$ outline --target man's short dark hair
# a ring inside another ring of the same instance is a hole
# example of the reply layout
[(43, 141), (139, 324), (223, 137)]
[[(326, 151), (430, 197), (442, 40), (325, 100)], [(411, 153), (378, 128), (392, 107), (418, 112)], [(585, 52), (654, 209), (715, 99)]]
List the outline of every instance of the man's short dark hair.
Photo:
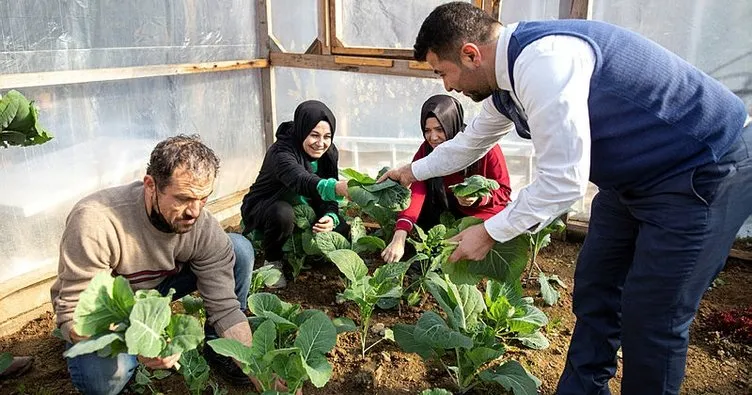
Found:
[(451, 60), (459, 60), (459, 48), (469, 41), (478, 44), (484, 44), (489, 42), (493, 39), (494, 27), (500, 25), (498, 21), (484, 11), (466, 2), (453, 2), (441, 5), (434, 9), (424, 21), (417, 36), (414, 48), (414, 58), (420, 61), (425, 61), (429, 50), (435, 53), (440, 59)]
[(201, 142), (198, 135), (187, 135), (181, 134), (162, 141), (156, 145), (150, 156), (150, 160), (147, 166), (146, 174), (154, 178), (157, 188), (161, 191), (170, 184), (172, 175), (176, 169), (183, 168), (193, 173), (196, 178), (215, 177), (219, 169), (219, 159), (211, 149)]

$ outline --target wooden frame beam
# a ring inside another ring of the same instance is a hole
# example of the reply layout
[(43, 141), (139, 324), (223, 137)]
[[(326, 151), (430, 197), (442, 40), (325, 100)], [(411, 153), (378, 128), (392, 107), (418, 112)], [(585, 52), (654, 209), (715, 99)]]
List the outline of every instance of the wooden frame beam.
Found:
[[(276, 53), (272, 52), (270, 55), (270, 65), (273, 67), (289, 67), (326, 70), (354, 72), (373, 74), (404, 76), (422, 78), (437, 78), (436, 74), (422, 62), (410, 61), (402, 59), (384, 59), (361, 57), (339, 57), (327, 55)], [(391, 67), (386, 63), (391, 61)], [(334, 59), (340, 58), (339, 63)], [(377, 60), (377, 64), (371, 63)]]
[[(271, 146), (274, 141), (274, 132), (276, 125), (276, 109), (275, 96), (274, 92), (275, 88), (274, 72), (269, 68), (261, 69), (261, 74), (262, 106), (264, 139), (267, 147)], [(257, 0), (257, 36), (259, 47), (259, 55), (265, 58), (269, 58), (272, 40), (271, 31), (271, 8), (269, 7), (268, 0)], [(278, 45), (275, 49), (280, 50)]]
[(0, 90), (15, 88), (62, 85), (144, 78), (166, 76), (230, 71), (259, 68), (266, 68), (270, 65), (267, 59), (245, 59), (230, 61), (146, 66), (74, 70), (10, 74), (0, 75)]

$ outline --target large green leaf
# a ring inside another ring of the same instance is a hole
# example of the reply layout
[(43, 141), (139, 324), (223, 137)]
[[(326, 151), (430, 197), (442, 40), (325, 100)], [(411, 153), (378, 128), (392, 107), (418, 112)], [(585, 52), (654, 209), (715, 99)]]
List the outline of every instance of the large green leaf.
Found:
[(550, 344), (549, 340), (539, 331), (537, 331), (530, 334), (524, 334), (516, 336), (515, 339), (521, 342), (525, 346), (534, 349), (540, 350), (548, 348)]
[(121, 333), (109, 333), (100, 336), (80, 341), (73, 345), (73, 346), (63, 353), (63, 356), (67, 358), (73, 358), (82, 355), (96, 352), (108, 346), (115, 341), (126, 341)]
[(302, 364), (312, 384), (318, 388), (322, 388), (330, 379), (332, 372), (332, 367), (327, 360), (326, 356), (319, 354), (313, 354)]
[(269, 265), (270, 266), (263, 266), (257, 269), (252, 272), (252, 288), (251, 286), (252, 293), (256, 292), (264, 287), (264, 286), (269, 287), (277, 283), (282, 275), (281, 271), (273, 266)]
[(473, 285), (467, 285), (465, 284), (457, 286), (453, 284), (449, 284), (449, 288), (456, 303), (454, 310), (454, 316), (458, 323), (459, 328), (468, 332), (478, 321), (478, 317), (486, 308), (481, 292)]
[(549, 278), (542, 272), (540, 271), (538, 281), (541, 288), (541, 294), (544, 301), (546, 305), (551, 306), (555, 305), (558, 300), (560, 296), (559, 292), (553, 288), (549, 282)]
[(444, 320), (437, 314), (431, 311), (427, 311), (421, 316), (416, 325), (413, 335), (417, 341), (427, 344), (433, 348), (439, 348), (448, 349), (461, 347), (468, 349), (473, 348), (473, 343), (472, 339), (448, 327)]
[(472, 216), (467, 216), (469, 217), (464, 217), (455, 222), (454, 227), (458, 229), (460, 232), (472, 226), (480, 224), (484, 222), (481, 218), (476, 217)]
[(494, 180), (486, 178), (481, 175), (474, 175), (467, 178), (461, 183), (453, 185), (449, 187), (455, 196), (462, 197), (480, 197), (489, 196), (492, 190), (498, 189), (500, 186), (498, 182)]
[(298, 325), (287, 319), (277, 314), (270, 311), (264, 311), (258, 316), (274, 323), (280, 332), (285, 332), (297, 329)]
[(140, 355), (151, 358), (159, 356), (166, 343), (161, 334), (170, 322), (171, 312), (169, 304), (170, 302), (170, 297), (147, 297), (149, 298), (137, 299), (129, 317), (130, 325), (125, 333), (125, 337), (128, 348), (128, 353), (134, 355)]
[(345, 249), (333, 251), (327, 254), (328, 259), (332, 261), (350, 282), (355, 282), (367, 275), (368, 269), (364, 262), (354, 251)]
[(526, 304), (515, 306), (515, 314), (510, 320), (510, 329), (515, 332), (522, 334), (528, 334), (532, 333), (539, 328), (544, 326), (548, 323), (548, 319), (544, 313), (534, 306)]
[(349, 249), (350, 245), (349, 241), (342, 235), (334, 231), (329, 232), (322, 232), (314, 234), (313, 240), (320, 255), (326, 255), (331, 252), (338, 250)]
[(489, 280), (486, 285), (486, 295), (485, 293), (487, 304), (498, 299), (498, 298), (503, 297), (512, 305), (518, 305), (522, 304), (523, 289), (518, 278), (517, 280), (506, 282), (500, 282), (492, 280)]
[(277, 314), (281, 314), (283, 311), (282, 301), (276, 295), (269, 293), (262, 292), (253, 294), (248, 297), (248, 308), (253, 314), (259, 316), (266, 312), (271, 312)]
[(185, 312), (192, 315), (198, 313), (204, 306), (203, 299), (200, 297), (195, 297), (191, 295), (187, 295), (180, 299), (180, 301), (183, 306)]
[(259, 326), (253, 334), (252, 343), (250, 349), (250, 356), (257, 361), (263, 358), (271, 351), (275, 349), (275, 343), (277, 336), (276, 326), (271, 320), (267, 320)]
[(416, 325), (396, 324), (393, 328), (394, 339), (405, 352), (411, 353), (415, 353), (421, 356), (422, 358), (427, 359), (431, 358), (433, 354), (432, 348), (427, 344), (415, 339), (414, 334)]
[(320, 388), (324, 386), (331, 376), (332, 368), (325, 356), (336, 344), (336, 331), (335, 327), (329, 318), (323, 312), (319, 312), (308, 319), (301, 325), (296, 339), (294, 345), (300, 349), (303, 365), (311, 381), (316, 387)]
[(6, 130), (18, 113), (21, 108), (28, 108), (28, 101), (18, 91), (12, 90), (0, 99), (0, 131)]
[(481, 380), (488, 382), (495, 382), (501, 385), (508, 391), (510, 391), (515, 395), (537, 395), (537, 389), (541, 382), (534, 376), (529, 373), (516, 361), (511, 360), (499, 366), (481, 372), (479, 376)]
[(348, 168), (340, 170), (340, 174), (347, 179), (356, 181), (361, 184), (368, 185), (377, 183), (376, 180), (365, 174), (351, 168)]
[(210, 370), (208, 365), (197, 349), (193, 349), (186, 352), (182, 353), (179, 361), (180, 365), (179, 371), (183, 376), (189, 391), (193, 395), (200, 395), (208, 385)]
[(37, 109), (33, 102), (28, 100), (18, 91), (12, 90), (0, 99), (0, 147), (17, 146), (26, 146), (42, 144), (48, 141), (52, 138), (39, 122)]
[(522, 235), (504, 243), (496, 243), (483, 260), (479, 261), (471, 261), (465, 260), (454, 263), (448, 263), (442, 266), (442, 271), (447, 274), (455, 284), (475, 284), (485, 277), (503, 282), (518, 280), (524, 269), (528, 261), (529, 245), (527, 236)]
[(316, 214), (312, 207), (306, 204), (300, 204), (293, 207), (293, 211), (295, 216), (295, 226), (300, 229), (307, 229), (311, 228), (311, 224), (316, 221)]
[(370, 280), (370, 284), (376, 287), (383, 283), (388, 282), (399, 285), (399, 281), (405, 274), (409, 267), (409, 264), (405, 262), (394, 262), (392, 263), (388, 263), (381, 266), (374, 271), (372, 279)]
[(327, 317), (325, 313), (319, 311), (314, 314), (300, 326), (297, 337), (295, 341), (295, 346), (301, 349), (302, 355), (307, 362), (309, 355), (318, 353), (321, 354), (326, 354), (333, 348), (336, 343), (336, 329), (331, 320)]
[(112, 298), (114, 279), (108, 272), (101, 272), (92, 279), (87, 287), (80, 295), (79, 300), (74, 312), (75, 330), (78, 335), (83, 336), (93, 336), (107, 332), (111, 324), (116, 324), (128, 319), (128, 314), (123, 313), (121, 307), (116, 304)]
[(352, 249), (357, 253), (379, 252), (383, 250), (386, 246), (384, 240), (374, 236), (364, 236), (359, 238), (353, 242)]
[[(295, 389), (302, 387), (303, 383), (308, 377), (307, 373), (303, 365), (302, 358), (297, 354), (290, 354), (286, 355), (281, 355), (273, 359), (271, 366), (273, 370), (287, 385), (289, 391), (280, 395), (287, 395), (294, 392)], [(272, 391), (267, 391), (262, 394), (270, 393)]]
[(113, 285), (112, 298), (114, 303), (118, 308), (123, 316), (128, 316), (130, 313), (135, 302), (134, 294), (127, 279), (121, 276), (116, 276), (113, 281)]
[(338, 317), (331, 320), (336, 329), (337, 333), (350, 332), (357, 330), (357, 326), (352, 319), (345, 317)]
[[(222, 338), (210, 340), (206, 343), (218, 354), (233, 358), (244, 365), (244, 372), (248, 373), (251, 366), (257, 367), (258, 365), (252, 354), (251, 347), (248, 347), (234, 339)], [(254, 342), (257, 334), (254, 332)], [(253, 372), (258, 372), (258, 369)]]
[(200, 344), (204, 337), (203, 329), (198, 319), (191, 316), (180, 314), (175, 314), (170, 318), (170, 322), (165, 331), (170, 341), (163, 353), (163, 356), (169, 356), (179, 353), (183, 353), (196, 348)]
[(471, 350), (467, 353), (467, 357), (471, 362), (474, 370), (502, 356), (505, 352), (503, 348), (497, 349), (492, 348), (488, 347), (476, 347)]

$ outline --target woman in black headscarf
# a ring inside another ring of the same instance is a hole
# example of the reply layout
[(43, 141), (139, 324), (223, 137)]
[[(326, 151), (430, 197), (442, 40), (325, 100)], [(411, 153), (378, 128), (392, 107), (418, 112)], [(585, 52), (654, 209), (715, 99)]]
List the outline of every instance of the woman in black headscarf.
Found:
[[(503, 209), (511, 199), (510, 195), (511, 191), (509, 177), (504, 157), (497, 144), (485, 156), (464, 170), (446, 176), (413, 183), (411, 187), (411, 205), (398, 215), (395, 232), (391, 242), (381, 254), (383, 259), (388, 262), (399, 261), (403, 255), (407, 234), (416, 224), (426, 231), (439, 223), (441, 213), (449, 211), (457, 218), (468, 216), (473, 216), (486, 220)], [(426, 156), (442, 143), (453, 138), (464, 129), (464, 111), (459, 101), (449, 95), (436, 95), (429, 98), (422, 106), (420, 122), (424, 140), (413, 160), (413, 162)], [(479, 199), (455, 197), (448, 187), (463, 182), (468, 176), (479, 175), (498, 181), (500, 188), (492, 191), (490, 196)]]
[[(263, 248), (266, 261), (264, 265), (273, 265), (281, 270), (283, 256), (282, 247), (293, 232), (295, 219), (293, 205), (306, 204), (311, 205), (319, 219), (312, 227), (314, 232), (328, 232), (347, 225), (338, 213), (337, 196), (347, 196), (347, 181), (338, 181), (338, 151), (333, 142), (337, 122), (330, 109), (322, 102), (311, 100), (302, 103), (296, 108), (293, 121), (281, 123), (276, 133), (277, 140), (267, 151), (257, 179), (243, 200), (241, 211), (246, 235), (255, 229), (263, 233)], [(287, 284), (282, 276), (275, 287), (280, 288)]]

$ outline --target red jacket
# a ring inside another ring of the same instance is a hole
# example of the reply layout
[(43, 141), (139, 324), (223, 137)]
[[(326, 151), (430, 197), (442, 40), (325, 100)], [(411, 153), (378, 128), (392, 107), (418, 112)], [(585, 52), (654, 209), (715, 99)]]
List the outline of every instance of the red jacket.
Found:
[[(509, 176), (504, 156), (499, 146), (495, 145), (487, 154), (478, 161), (477, 170), (471, 174), (467, 174), (467, 177), (478, 174), (490, 179), (496, 180), (501, 187), (492, 191), (491, 196), (483, 198), (478, 202), (469, 207), (458, 205), (458, 210), (467, 216), (474, 216), (485, 220), (491, 217), (503, 209), (511, 199), (510, 196), (511, 192)], [(410, 231), (420, 215), (427, 193), (426, 182), (420, 181), (411, 184), (411, 202), (409, 207), (398, 215), (396, 225), (397, 230)], [(449, 186), (463, 182), (466, 177), (463, 170), (443, 177), (445, 192), (448, 196), (452, 193)], [(425, 141), (413, 158), (413, 162), (426, 156), (429, 145)]]

